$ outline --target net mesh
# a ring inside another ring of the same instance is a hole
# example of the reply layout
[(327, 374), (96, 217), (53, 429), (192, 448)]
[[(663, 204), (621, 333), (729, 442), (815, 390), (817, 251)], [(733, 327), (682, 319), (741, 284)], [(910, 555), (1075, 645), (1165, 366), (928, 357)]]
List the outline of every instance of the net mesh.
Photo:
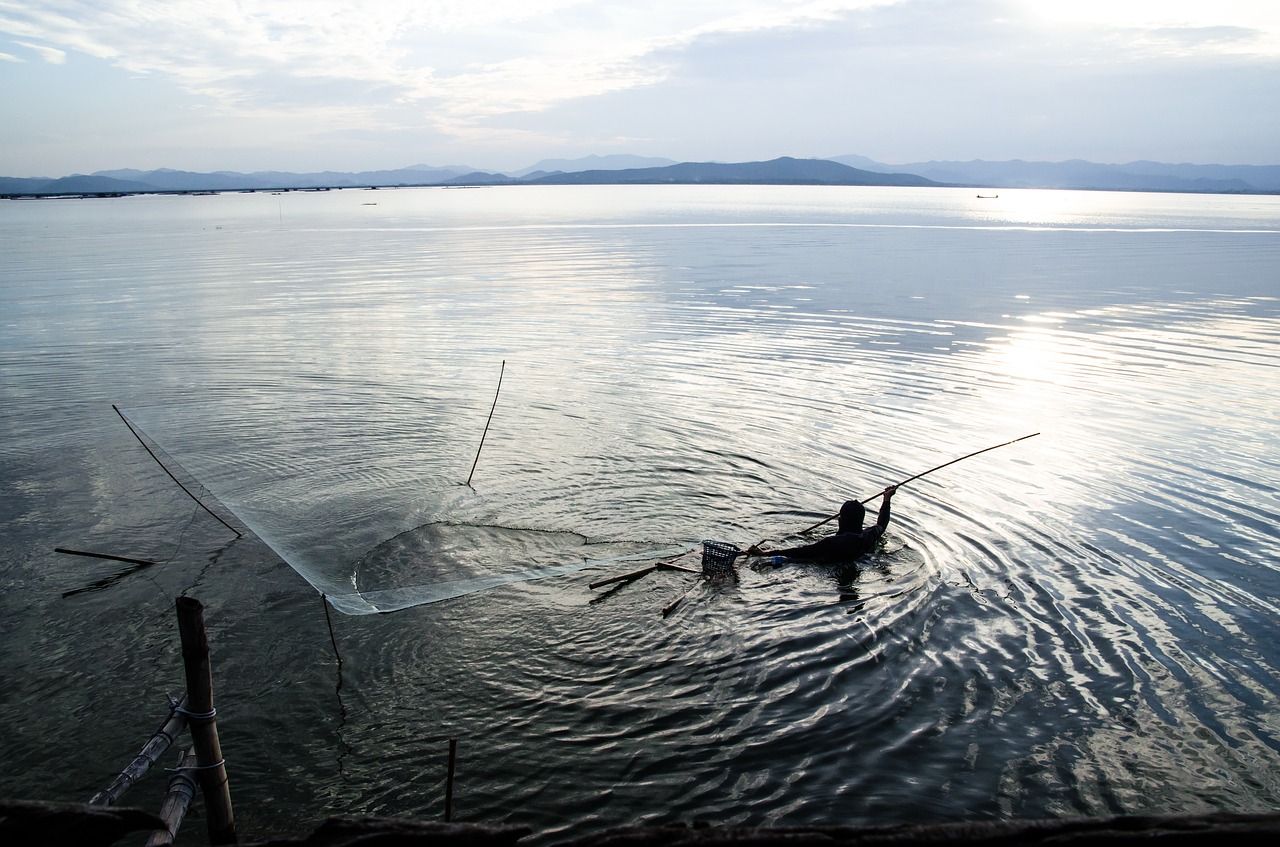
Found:
[[(239, 535), (255, 535), (324, 597), (335, 610), (351, 615), (393, 612), (527, 581), (565, 575), (615, 562), (643, 561), (689, 553), (690, 545), (654, 550), (638, 542), (595, 543), (575, 533), (442, 521), (405, 506), (396, 489), (380, 493), (381, 476), (366, 488), (343, 487), (344, 480), (333, 481), (330, 455), (319, 457), (320, 473), (311, 467), (298, 474), (302, 481), (271, 472), (280, 468), (262, 457), (261, 442), (253, 458), (235, 461), (221, 441), (191, 442), (191, 427), (183, 428), (187, 446), (169, 452), (136, 423), (136, 409), (128, 415), (116, 406), (119, 416), (166, 473), (214, 518)], [(152, 423), (172, 435), (177, 427), (173, 420), (151, 409)], [(450, 497), (464, 498), (459, 485), (450, 486)], [(255, 484), (246, 488), (244, 474), (254, 474)], [(173, 454), (184, 455), (181, 464)]]
[(291, 415), (276, 415), (277, 427), (246, 427), (239, 420), (239, 408), (185, 409), (115, 409), (164, 470), (216, 519), (240, 535), (255, 535), (344, 615), (392, 612), (541, 578), (562, 576), (616, 562), (637, 562), (689, 553), (692, 544), (653, 550), (651, 540), (596, 539), (571, 532), (505, 525), (483, 509), (467, 511), (477, 501), (473, 490), (454, 481), (432, 488), (415, 473), (400, 473), (381, 459), (398, 462), (401, 455), (370, 453), (362, 439), (338, 439), (338, 448), (347, 443), (347, 451), (300, 453), (279, 426), (292, 425), (308, 431), (329, 421), (329, 409), (293, 408)]

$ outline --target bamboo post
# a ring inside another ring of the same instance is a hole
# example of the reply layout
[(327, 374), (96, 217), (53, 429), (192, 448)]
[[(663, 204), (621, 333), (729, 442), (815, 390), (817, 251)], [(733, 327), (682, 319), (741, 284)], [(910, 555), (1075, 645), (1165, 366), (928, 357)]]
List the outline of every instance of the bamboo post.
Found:
[(191, 597), (178, 597), (176, 604), (189, 703), (187, 715), (197, 760), (197, 771), (206, 809), (210, 842), (214, 845), (233, 844), (237, 842), (227, 774), (216, 727), (216, 712), (213, 705), (212, 683), (208, 641), (203, 616), (203, 604)]
[(165, 824), (166, 829), (153, 831), (144, 847), (170, 847), (174, 841), (196, 789), (195, 779), (192, 774), (197, 761), (194, 748), (180, 755), (178, 767), (169, 780), (168, 790), (159, 815)]
[(89, 801), (90, 806), (113, 806), (149, 770), (170, 747), (176, 738), (187, 727), (187, 716), (180, 709), (185, 705), (187, 698), (186, 694), (174, 703), (169, 718), (146, 744), (132, 762), (112, 780), (108, 786), (95, 794)]
[(452, 821), (453, 803), (453, 789), (456, 766), (457, 738), (449, 738), (449, 753), (446, 786), (444, 821), (447, 823)]

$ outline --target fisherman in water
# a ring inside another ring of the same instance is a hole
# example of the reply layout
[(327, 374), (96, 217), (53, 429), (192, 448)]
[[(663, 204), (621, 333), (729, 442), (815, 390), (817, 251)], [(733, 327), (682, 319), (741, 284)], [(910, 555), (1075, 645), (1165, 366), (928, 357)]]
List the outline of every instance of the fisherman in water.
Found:
[(846, 501), (840, 509), (836, 534), (809, 544), (782, 549), (765, 551), (755, 544), (746, 551), (749, 556), (773, 556), (798, 561), (835, 564), (849, 562), (875, 549), (890, 522), (890, 501), (898, 486), (892, 485), (882, 490), (883, 497), (876, 524), (866, 529), (862, 526), (865, 513), (863, 505), (857, 501)]

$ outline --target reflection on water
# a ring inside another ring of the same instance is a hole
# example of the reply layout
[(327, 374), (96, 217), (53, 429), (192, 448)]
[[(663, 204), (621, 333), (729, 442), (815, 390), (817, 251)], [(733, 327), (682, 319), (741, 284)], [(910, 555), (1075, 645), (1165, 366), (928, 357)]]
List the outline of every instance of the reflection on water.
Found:
[[(0, 737), (11, 761), (0, 795), (86, 797), (145, 728), (99, 722), (97, 715), (136, 715), (175, 681), (171, 596), (186, 590), (209, 605), (225, 745), (244, 831), (270, 832), (330, 815), (439, 816), (447, 737), (462, 739), (457, 805), (464, 820), (531, 824), (549, 841), (621, 824), (701, 819), (740, 824), (886, 823), (915, 820), (1273, 808), (1280, 795), (1274, 645), (1280, 593), (1275, 379), (1280, 208), (1273, 199), (1002, 191), (998, 202), (948, 190), (650, 187), (645, 188), (378, 192), (374, 208), (358, 192), (6, 204), (0, 210), (12, 271), (3, 279), (0, 354), (5, 602)], [(1041, 436), (955, 465), (906, 487), (896, 500), (889, 546), (855, 572), (795, 567), (742, 569), (737, 584), (712, 585), (660, 570), (602, 597), (590, 581), (696, 548), (700, 539), (785, 542), (839, 505), (965, 453), (1036, 430)], [(238, 543), (182, 499), (109, 411), (115, 401), (259, 534)], [(50, 553), (60, 544), (149, 557), (163, 564), (65, 601), (61, 592), (105, 577), (108, 566)], [(333, 617), (343, 661), (339, 700), (321, 600), (271, 549), (349, 613), (396, 608), (396, 614)], [(59, 728), (95, 715), (87, 772), (52, 774), (43, 756), (84, 750)], [(464, 485), (505, 359), (503, 389), (471, 488)], [(659, 610), (689, 592), (666, 621)]]

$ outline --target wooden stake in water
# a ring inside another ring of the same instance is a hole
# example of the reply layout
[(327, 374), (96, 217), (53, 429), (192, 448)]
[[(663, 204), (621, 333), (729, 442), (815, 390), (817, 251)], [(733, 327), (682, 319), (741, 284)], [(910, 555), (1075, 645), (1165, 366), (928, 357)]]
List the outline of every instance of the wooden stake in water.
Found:
[(503, 376), (505, 369), (505, 360), (503, 360), (494, 400), (485, 426), (477, 453), (471, 471), (465, 484), (469, 486), (480, 456), (480, 453), (492, 419), (500, 391)]
[(192, 597), (178, 597), (177, 602), (178, 627), (181, 641), (188, 697), (187, 716), (198, 764), (196, 768), (206, 807), (209, 840), (212, 845), (233, 844), (237, 842), (227, 774), (220, 746), (213, 703), (212, 682), (208, 640), (203, 617), (203, 605)]
[(444, 821), (451, 822), (453, 811), (453, 790), (457, 756), (457, 738), (450, 738), (446, 786)]

